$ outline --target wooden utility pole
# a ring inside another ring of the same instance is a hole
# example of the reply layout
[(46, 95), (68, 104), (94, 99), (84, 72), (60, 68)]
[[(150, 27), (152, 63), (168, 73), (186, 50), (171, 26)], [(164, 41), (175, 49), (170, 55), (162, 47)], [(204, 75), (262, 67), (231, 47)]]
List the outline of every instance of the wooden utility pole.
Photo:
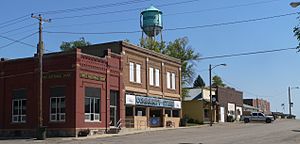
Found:
[(43, 104), (42, 105), (43, 99), (43, 63), (44, 45), (42, 37), (42, 26), (43, 22), (49, 22), (52, 20), (48, 19), (43, 19), (41, 15), (36, 16), (33, 14), (32, 13), (31, 17), (36, 19), (39, 20), (39, 41), (37, 47), (37, 52), (39, 63), (39, 79), (38, 83), (39, 87), (38, 91), (39, 95), (38, 100), (39, 101), (38, 108), (38, 118), (39, 116), (38, 122), (37, 139), (44, 140), (46, 137), (46, 133), (45, 126), (43, 126), (43, 112), (42, 108)]

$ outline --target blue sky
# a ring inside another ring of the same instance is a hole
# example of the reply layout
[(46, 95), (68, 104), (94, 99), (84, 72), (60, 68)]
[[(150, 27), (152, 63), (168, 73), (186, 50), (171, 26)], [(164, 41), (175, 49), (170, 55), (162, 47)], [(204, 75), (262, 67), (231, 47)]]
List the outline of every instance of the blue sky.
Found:
[[(164, 28), (171, 28), (219, 23), (259, 18), (290, 13), (300, 11), (300, 8), (296, 9), (289, 6), (290, 1), (284, 0), (255, 0), (251, 1), (233, 0), (228, 1), (212, 0), (208, 1), (202, 0), (193, 0), (183, 4), (171, 5), (170, 3), (180, 2), (189, 0), (146, 0), (138, 3), (104, 8), (88, 9), (81, 11), (67, 13), (49, 14), (45, 14), (44, 17), (53, 19), (51, 23), (44, 23), (44, 31), (90, 32), (134, 31), (139, 30), (139, 14), (142, 9), (153, 5), (162, 10), (164, 14)], [(300, 86), (300, 81), (299, 77), (300, 71), (300, 54), (293, 50), (289, 50), (273, 53), (238, 57), (207, 60), (203, 60), (195, 63), (195, 69), (197, 73), (201, 75), (208, 85), (208, 64), (215, 64), (226, 63), (228, 67), (219, 67), (213, 70), (213, 74), (217, 74), (222, 77), (226, 84), (244, 92), (244, 98), (263, 98), (269, 100), (273, 111), (283, 111), (280, 103), (286, 103), (285, 112), (288, 113), (287, 100), (287, 86)], [(293, 36), (292, 28), (298, 24), (297, 15), (292, 15), (273, 19), (232, 25), (212, 27), (197, 29), (189, 29), (163, 32), (163, 39), (167, 41), (171, 41), (177, 38), (187, 36), (189, 39), (190, 46), (204, 57), (227, 54), (296, 47), (298, 43)], [(91, 0), (53, 0), (49, 1), (29, 0), (25, 1), (15, 0), (9, 0), (2, 3), (0, 7), (1, 19), (0, 23), (28, 14), (28, 18), (19, 23), (5, 27), (0, 24), (0, 35), (15, 39), (19, 39), (37, 31), (38, 25), (34, 25), (15, 31), (7, 33), (5, 32), (35, 23), (38, 21), (29, 17), (31, 13), (64, 9), (102, 5), (112, 3), (130, 1), (128, 0), (117, 1)], [(56, 34), (44, 33), (44, 38), (45, 48), (50, 51), (59, 51), (59, 46), (62, 41), (71, 41), (84, 37), (89, 41), (93, 43), (99, 43), (111, 41), (127, 39), (136, 44), (141, 36), (142, 33), (105, 35), (82, 35)], [(37, 49), (17, 43), (0, 49), (0, 57), (15, 58), (33, 56)], [(294, 103), (293, 113), (300, 115), (300, 90), (293, 89), (292, 92), (292, 99)], [(135, 8), (141, 8), (140, 10), (100, 15), (97, 13), (101, 13), (122, 10)], [(38, 38), (38, 34), (33, 36), (23, 41), (36, 46)], [(65, 19), (57, 19), (63, 17), (89, 14), (96, 13), (99, 15)], [(0, 47), (11, 42), (4, 39), (0, 39)], [(189, 13), (178, 15), (171, 15), (175, 13), (188, 12), (190, 11), (202, 11), (195, 13)], [(232, 8), (221, 8), (234, 6)], [(106, 22), (108, 21), (118, 21), (116, 22)], [(261, 4), (252, 4), (257, 2)]]

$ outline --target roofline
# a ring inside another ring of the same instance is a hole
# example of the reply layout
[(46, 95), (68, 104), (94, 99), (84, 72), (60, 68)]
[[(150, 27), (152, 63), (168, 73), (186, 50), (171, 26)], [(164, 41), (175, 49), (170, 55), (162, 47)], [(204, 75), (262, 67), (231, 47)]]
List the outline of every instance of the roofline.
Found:
[(171, 60), (171, 61), (176, 63), (180, 65), (181, 65), (181, 60), (167, 55), (153, 51), (139, 46), (133, 44), (125, 41), (119, 41), (120, 43), (128, 48), (132, 48), (139, 51), (145, 52), (154, 56), (159, 56), (159, 57), (164, 59)]

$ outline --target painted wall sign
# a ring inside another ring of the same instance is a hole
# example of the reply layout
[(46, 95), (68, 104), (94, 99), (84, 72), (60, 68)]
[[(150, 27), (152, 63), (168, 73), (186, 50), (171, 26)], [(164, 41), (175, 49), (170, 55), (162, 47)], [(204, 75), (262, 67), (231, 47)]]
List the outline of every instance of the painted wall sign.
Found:
[(88, 79), (93, 80), (100, 81), (104, 81), (107, 79), (103, 76), (95, 75), (84, 73), (80, 73), (80, 78)]
[(57, 79), (66, 78), (70, 78), (71, 76), (71, 74), (69, 73), (45, 73), (47, 74), (43, 74), (43, 79)]

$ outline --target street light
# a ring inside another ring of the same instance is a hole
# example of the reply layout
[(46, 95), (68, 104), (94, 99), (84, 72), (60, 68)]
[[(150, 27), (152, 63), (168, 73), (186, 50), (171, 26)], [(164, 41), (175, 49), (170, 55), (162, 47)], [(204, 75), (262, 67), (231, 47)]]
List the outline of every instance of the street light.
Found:
[(291, 2), (290, 5), (291, 7), (295, 8), (299, 6), (300, 4), (300, 2)]
[(212, 98), (212, 82), (211, 73), (213, 69), (219, 66), (226, 66), (226, 64), (220, 64), (212, 66), (210, 63), (209, 68), (209, 72), (210, 86), (210, 126), (212, 126), (213, 122), (213, 106), (212, 101), (213, 103)]
[(289, 107), (289, 114), (290, 118), (292, 115), (291, 108), (293, 104), (291, 101), (291, 91), (290, 93), (291, 89), (300, 89), (297, 85), (297, 87), (290, 87), (289, 85), (288, 89), (288, 93)]

